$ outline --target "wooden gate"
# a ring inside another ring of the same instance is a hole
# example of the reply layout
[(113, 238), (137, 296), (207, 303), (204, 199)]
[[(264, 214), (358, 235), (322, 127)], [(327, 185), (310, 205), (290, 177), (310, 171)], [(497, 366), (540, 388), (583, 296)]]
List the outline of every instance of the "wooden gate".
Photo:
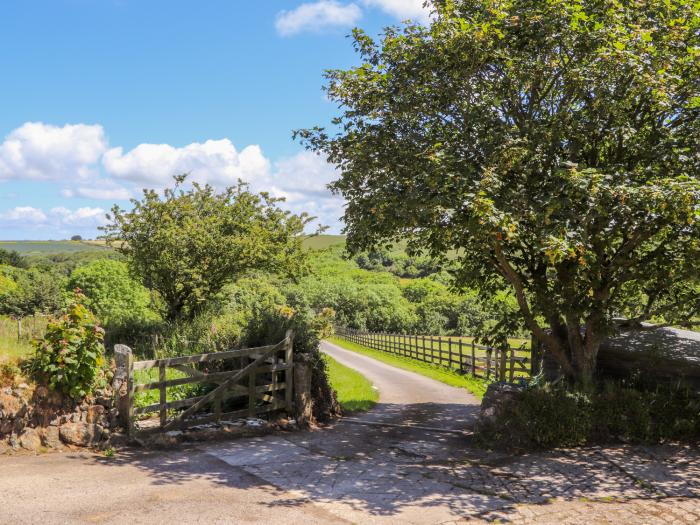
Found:
[[(196, 425), (264, 414), (278, 410), (292, 411), (293, 341), (293, 331), (288, 331), (284, 339), (273, 345), (220, 352), (145, 361), (133, 361), (133, 354), (129, 346), (115, 345), (115, 354), (118, 378), (122, 377), (124, 382), (119, 404), (120, 415), (129, 435), (185, 428)], [(205, 394), (176, 400), (168, 400), (168, 388), (189, 384), (216, 385), (213, 389)], [(139, 393), (155, 390), (159, 392), (159, 402), (143, 406), (137, 406), (136, 397)], [(158, 413), (157, 424), (142, 429), (137, 422), (138, 415)], [(138, 383), (139, 376), (148, 377), (153, 369), (158, 369), (158, 380)], [(168, 379), (168, 369), (177, 371), (180, 377)], [(236, 410), (224, 411), (227, 404), (236, 404)]]

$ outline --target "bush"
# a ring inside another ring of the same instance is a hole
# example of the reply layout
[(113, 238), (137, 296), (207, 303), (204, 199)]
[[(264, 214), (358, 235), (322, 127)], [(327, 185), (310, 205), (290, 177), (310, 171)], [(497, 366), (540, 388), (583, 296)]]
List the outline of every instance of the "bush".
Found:
[(120, 261), (107, 259), (98, 259), (75, 269), (70, 276), (68, 283), (68, 289), (72, 290), (79, 288), (85, 296), (85, 304), (105, 325), (116, 326), (136, 320), (143, 321), (154, 320), (158, 318), (157, 314), (149, 308), (151, 301), (149, 291), (133, 278), (129, 273), (126, 263)]
[(547, 387), (530, 389), (526, 391), (519, 404), (510, 405), (503, 415), (511, 435), (499, 436), (525, 448), (548, 448), (584, 445), (587, 440), (591, 427), (590, 401), (584, 394), (570, 392), (563, 388), (551, 388)]
[(696, 442), (700, 439), (700, 394), (686, 387), (663, 385), (651, 390), (638, 389), (626, 384), (609, 381), (598, 385), (592, 392), (575, 391), (565, 385), (555, 386), (547, 385), (530, 387), (520, 395), (499, 406), (495, 423), (482, 424), (477, 434), (483, 444), (500, 448), (533, 449), (543, 449), (578, 446), (586, 444), (625, 443), (655, 443), (668, 440)]
[(0, 314), (22, 317), (41, 312), (48, 313), (58, 312), (63, 303), (63, 277), (51, 271), (45, 272), (34, 267), (27, 270), (0, 264)]
[(76, 292), (73, 302), (68, 306), (64, 315), (60, 318), (49, 323), (44, 337), (35, 343), (35, 355), (30, 362), (30, 370), (48, 383), (50, 387), (76, 399), (81, 399), (92, 392), (99, 382), (105, 378), (102, 368), (105, 362), (103, 340), (104, 332), (93, 315), (83, 304), (85, 297)]

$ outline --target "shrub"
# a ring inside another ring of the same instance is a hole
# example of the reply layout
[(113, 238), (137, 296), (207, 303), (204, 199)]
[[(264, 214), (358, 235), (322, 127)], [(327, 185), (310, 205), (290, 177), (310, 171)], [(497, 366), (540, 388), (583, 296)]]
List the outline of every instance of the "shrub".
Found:
[(635, 388), (627, 384), (609, 381), (598, 385), (596, 389), (589, 392), (575, 391), (564, 385), (554, 387), (550, 385), (533, 386), (499, 406), (494, 422), (490, 420), (480, 425), (477, 434), (483, 444), (500, 448), (535, 449), (578, 446), (586, 444), (602, 444), (614, 442), (651, 443), (669, 440), (696, 442), (700, 439), (700, 394), (689, 388), (677, 386), (659, 385), (652, 390)]
[(44, 337), (35, 343), (35, 355), (30, 364), (30, 370), (46, 381), (50, 387), (76, 399), (81, 399), (92, 392), (100, 380), (104, 380), (102, 369), (104, 362), (103, 330), (94, 316), (84, 305), (84, 296), (76, 291), (74, 299), (60, 318), (49, 323)]
[(73, 271), (68, 282), (68, 289), (80, 288), (85, 296), (85, 305), (92, 310), (105, 325), (116, 326), (135, 320), (153, 320), (158, 317), (156, 313), (150, 309), (150, 295), (147, 289), (143, 286), (130, 275), (126, 263), (121, 261), (106, 259), (99, 259), (80, 266)]
[(563, 388), (551, 388), (547, 387), (530, 389), (526, 391), (520, 403), (512, 406), (504, 415), (510, 422), (509, 426), (514, 433), (513, 438), (515, 443), (519, 442), (527, 448), (548, 448), (584, 445), (588, 437), (591, 427), (590, 400), (583, 394), (570, 392)]

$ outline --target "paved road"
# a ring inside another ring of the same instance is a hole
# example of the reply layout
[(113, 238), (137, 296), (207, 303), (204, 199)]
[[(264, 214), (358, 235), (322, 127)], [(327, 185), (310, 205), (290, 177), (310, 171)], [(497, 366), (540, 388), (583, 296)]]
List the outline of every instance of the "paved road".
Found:
[[(55, 454), (42, 457), (0, 457), (0, 524), (109, 523), (327, 523), (428, 524), (504, 520), (516, 523), (700, 523), (700, 461), (697, 449), (682, 446), (594, 448), (513, 457), (485, 452), (469, 446), (469, 439), (456, 430), (468, 428), (476, 412), (475, 399), (467, 393), (323, 343), (323, 349), (342, 362), (361, 371), (380, 388), (380, 401), (374, 411), (358, 418), (362, 424), (344, 420), (320, 431), (276, 434), (267, 437), (209, 444), (164, 453), (124, 450), (111, 459), (88, 454)], [(431, 427), (448, 428), (452, 433), (424, 429)]]

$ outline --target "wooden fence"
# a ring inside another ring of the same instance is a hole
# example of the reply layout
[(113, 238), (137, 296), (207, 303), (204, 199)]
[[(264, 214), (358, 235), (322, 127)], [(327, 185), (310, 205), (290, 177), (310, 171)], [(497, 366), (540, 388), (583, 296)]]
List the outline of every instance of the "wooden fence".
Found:
[[(144, 361), (134, 361), (131, 349), (123, 345), (115, 345), (116, 372), (125, 379), (119, 409), (122, 420), (130, 435), (160, 431), (167, 431), (207, 423), (259, 415), (283, 409), (291, 411), (293, 402), (292, 378), (293, 366), (293, 333), (289, 330), (284, 339), (273, 345), (220, 352)], [(204, 394), (182, 399), (169, 399), (168, 388), (197, 384), (214, 386), (212, 390)], [(143, 406), (137, 406), (136, 398), (139, 394), (154, 390), (159, 392), (158, 402)], [(149, 376), (143, 371), (148, 371), (158, 369), (158, 381), (137, 383), (138, 376)], [(146, 427), (139, 424), (145, 414), (158, 414), (157, 424)], [(174, 370), (179, 377), (168, 379), (168, 370)], [(227, 406), (236, 408), (227, 412)]]
[(468, 373), (476, 377), (492, 380), (513, 382), (518, 377), (530, 378), (532, 361), (529, 350), (523, 347), (502, 349), (480, 345), (459, 337), (446, 337), (385, 333), (366, 332), (345, 328), (336, 328), (336, 335), (347, 340), (379, 351), (447, 367), (462, 373)]

